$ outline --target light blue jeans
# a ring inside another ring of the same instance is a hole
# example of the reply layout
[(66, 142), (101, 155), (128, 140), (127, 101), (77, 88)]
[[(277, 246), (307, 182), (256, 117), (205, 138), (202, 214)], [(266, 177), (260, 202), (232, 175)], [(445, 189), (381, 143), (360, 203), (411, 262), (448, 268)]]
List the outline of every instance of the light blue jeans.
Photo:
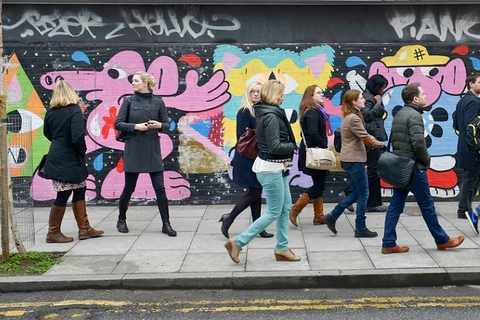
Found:
[(249, 243), (254, 238), (276, 220), (277, 224), (276, 236), (277, 242), (275, 249), (281, 251), (285, 251), (289, 249), (288, 240), (288, 234), (289, 212), (292, 205), (292, 201), (289, 187), (287, 177), (283, 175), (283, 171), (277, 172), (264, 172), (256, 173), (257, 178), (262, 186), (266, 198), (267, 210), (261, 217), (256, 220), (243, 232), (235, 238), (236, 243), (239, 248), (243, 247)]

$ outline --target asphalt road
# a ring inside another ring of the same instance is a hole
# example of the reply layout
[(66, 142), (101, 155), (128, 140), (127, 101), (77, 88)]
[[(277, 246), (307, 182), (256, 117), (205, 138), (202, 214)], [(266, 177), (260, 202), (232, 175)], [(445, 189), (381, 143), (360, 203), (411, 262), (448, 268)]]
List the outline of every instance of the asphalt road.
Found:
[(458, 287), (412, 288), (368, 289), (318, 289), (284, 290), (191, 290), (187, 291), (173, 290), (145, 291), (111, 290), (96, 290), (37, 292), (27, 293), (8, 293), (0, 295), (0, 319), (96, 319), (100, 320), (127, 319), (226, 319), (230, 320), (239, 319), (343, 319), (367, 320), (378, 319), (433, 319), (437, 320), (452, 319), (477, 319), (480, 312), (480, 286), (464, 286)]

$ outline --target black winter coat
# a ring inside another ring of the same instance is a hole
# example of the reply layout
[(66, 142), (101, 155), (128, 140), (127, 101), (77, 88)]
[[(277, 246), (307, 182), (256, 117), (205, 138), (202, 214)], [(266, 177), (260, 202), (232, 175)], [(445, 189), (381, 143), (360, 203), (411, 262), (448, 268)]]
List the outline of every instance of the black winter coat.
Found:
[(431, 157), (429, 156), (424, 135), (424, 124), (422, 116), (423, 110), (420, 106), (410, 103), (399, 110), (395, 116), (392, 123), (392, 134), (391, 143), (395, 154), (417, 160), (417, 169), (429, 169)]
[[(252, 170), (254, 159), (247, 158), (241, 155), (237, 152), (235, 152), (234, 157), (232, 161), (233, 167), (233, 181), (237, 184), (245, 187), (262, 188), (261, 184), (257, 181), (256, 174)], [(237, 121), (236, 126), (236, 130), (237, 142), (242, 134), (246, 132), (247, 128), (254, 129), (256, 128), (256, 118), (251, 115), (248, 109), (242, 108), (237, 113), (236, 119)]]
[[(150, 93), (136, 93), (130, 98), (125, 99), (118, 114), (114, 125), (116, 130), (122, 131), (127, 133), (124, 152), (124, 172), (143, 173), (156, 172), (163, 171), (163, 165), (160, 144), (159, 132), (168, 132), (170, 125), (168, 121), (167, 111), (163, 100)], [(162, 123), (162, 128), (143, 131), (138, 131), (134, 130), (135, 124), (147, 122), (149, 120), (154, 120)]]
[(46, 178), (61, 182), (74, 183), (79, 183), (84, 181), (88, 175), (84, 157), (86, 152), (85, 135), (85, 121), (81, 109), (78, 105), (68, 105), (68, 106), (57, 108), (50, 108), (47, 112), (44, 121), (44, 127), (43, 129), (45, 137), (51, 142), (45, 166)]
[(264, 160), (278, 160), (291, 161), (293, 158), (293, 153), (296, 148), (295, 138), (293, 132), (283, 109), (279, 107), (262, 103), (259, 103), (254, 105), (257, 121), (256, 141), (259, 149), (258, 157)]
[(298, 167), (304, 174), (311, 175), (313, 171), (319, 171), (306, 168), (305, 164), (306, 160), (306, 153), (305, 144), (303, 139), (305, 139), (308, 147), (311, 148), (317, 147), (320, 148), (328, 148), (328, 143), (326, 131), (326, 123), (325, 119), (322, 114), (318, 108), (310, 108), (305, 112), (303, 117), (300, 121), (302, 132), (303, 138), (300, 144), (300, 147), (298, 161)]
[(457, 149), (457, 157), (458, 167), (465, 170), (477, 170), (480, 165), (480, 154), (476, 151), (468, 150), (466, 134), (467, 125), (473, 122), (476, 117), (480, 114), (480, 102), (479, 98), (475, 96), (476, 95), (469, 90), (462, 99), (457, 103), (456, 110), (453, 116), (453, 127), (459, 133)]
[(373, 136), (379, 141), (384, 141), (388, 140), (386, 132), (384, 126), (384, 122), (383, 118), (385, 111), (383, 104), (377, 104), (374, 98), (374, 95), (367, 90), (363, 91), (363, 96), (365, 99), (365, 107), (361, 110), (365, 123), (365, 128), (368, 133)]

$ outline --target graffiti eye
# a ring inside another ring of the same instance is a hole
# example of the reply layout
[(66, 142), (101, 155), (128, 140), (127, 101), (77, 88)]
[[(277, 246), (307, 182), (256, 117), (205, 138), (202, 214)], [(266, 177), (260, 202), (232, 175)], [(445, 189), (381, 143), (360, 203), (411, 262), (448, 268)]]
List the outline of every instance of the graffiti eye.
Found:
[(400, 68), (396, 68), (398, 74), (407, 78), (412, 77), (414, 73), (414, 69), (410, 68), (402, 68), (398, 67)]
[(61, 76), (57, 76), (55, 79), (55, 83), (61, 80), (63, 80), (65, 79)]
[(298, 82), (293, 79), (293, 78), (286, 74), (284, 74), (285, 80), (285, 93), (283, 94), (288, 94), (293, 91), (299, 86)]
[(108, 75), (113, 79), (122, 79), (127, 77), (127, 73), (121, 69), (113, 68), (108, 70)]
[(421, 67), (420, 69), (425, 76), (429, 76), (432, 77), (436, 76), (439, 72), (439, 69), (436, 67)]

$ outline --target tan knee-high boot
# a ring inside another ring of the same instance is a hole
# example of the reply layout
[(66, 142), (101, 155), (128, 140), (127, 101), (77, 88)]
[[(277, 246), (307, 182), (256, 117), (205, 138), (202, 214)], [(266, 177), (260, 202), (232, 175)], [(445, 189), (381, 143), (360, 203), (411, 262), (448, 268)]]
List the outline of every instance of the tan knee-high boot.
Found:
[(297, 203), (293, 204), (291, 208), (289, 217), (291, 222), (294, 226), (298, 227), (297, 218), (297, 217), (303, 209), (310, 201), (310, 199), (307, 193), (303, 193), (296, 202)]
[(71, 242), (75, 239), (65, 236), (61, 231), (61, 224), (67, 207), (59, 207), (61, 206), (52, 205), (49, 218), (49, 225), (48, 232), (46, 238), (46, 243), (66, 243)]
[(80, 201), (73, 202), (72, 205), (73, 212), (79, 229), (78, 234), (80, 240), (101, 236), (105, 232), (102, 230), (96, 230), (89, 225), (89, 223), (86, 211), (86, 205), (85, 200), (78, 200)]
[(326, 224), (324, 217), (323, 198), (321, 197), (319, 197), (313, 200), (314, 215), (314, 217), (313, 221), (314, 225)]

